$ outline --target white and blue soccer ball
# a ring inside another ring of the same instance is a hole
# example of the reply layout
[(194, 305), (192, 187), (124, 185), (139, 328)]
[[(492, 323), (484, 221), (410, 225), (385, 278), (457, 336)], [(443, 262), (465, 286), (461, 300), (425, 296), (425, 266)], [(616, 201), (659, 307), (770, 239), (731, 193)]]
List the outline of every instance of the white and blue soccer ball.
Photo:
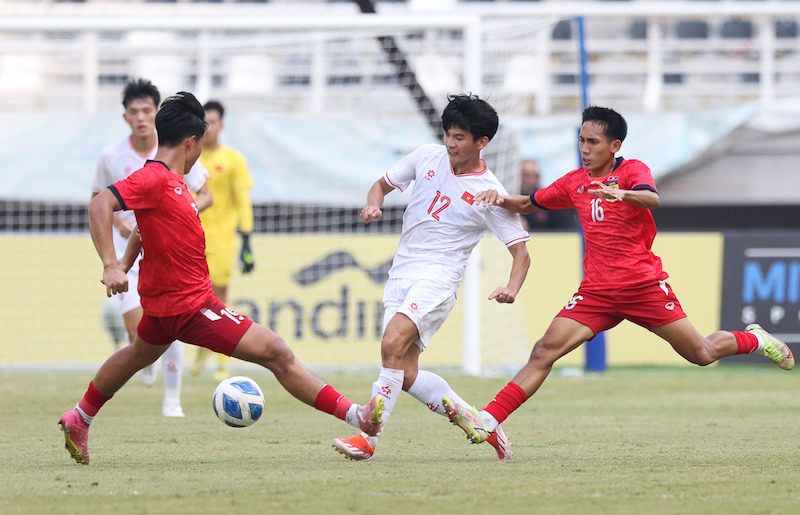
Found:
[(213, 409), (219, 419), (228, 425), (234, 427), (247, 427), (256, 422), (262, 415), (265, 403), (265, 398), (261, 389), (255, 381), (247, 377), (241, 376), (234, 376), (223, 381), (217, 386), (212, 399)]

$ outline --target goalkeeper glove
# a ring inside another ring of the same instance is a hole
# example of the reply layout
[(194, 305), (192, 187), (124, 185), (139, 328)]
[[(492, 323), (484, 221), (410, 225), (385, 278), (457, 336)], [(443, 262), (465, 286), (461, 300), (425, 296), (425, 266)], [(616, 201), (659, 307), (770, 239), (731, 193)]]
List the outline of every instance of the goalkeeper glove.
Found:
[(249, 235), (242, 234), (242, 246), (240, 255), (240, 259), (242, 266), (242, 273), (247, 274), (251, 272), (254, 268), (254, 260), (250, 246)]

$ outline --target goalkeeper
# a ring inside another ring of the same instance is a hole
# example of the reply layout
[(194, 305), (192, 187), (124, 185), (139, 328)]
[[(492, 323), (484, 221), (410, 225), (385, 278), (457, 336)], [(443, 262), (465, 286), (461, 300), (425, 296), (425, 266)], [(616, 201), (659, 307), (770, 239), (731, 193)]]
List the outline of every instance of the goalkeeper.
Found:
[[(206, 255), (214, 294), (224, 305), (228, 303), (227, 292), (236, 253), (236, 229), (243, 238), (239, 255), (243, 273), (248, 274), (254, 269), (254, 262), (250, 246), (250, 236), (253, 229), (253, 207), (248, 195), (253, 183), (246, 161), (240, 152), (219, 142), (219, 135), (223, 128), (224, 107), (220, 102), (211, 100), (204, 105), (206, 120), (208, 124), (203, 151), (199, 159), (210, 173), (207, 183), (214, 198), (214, 204), (203, 212), (200, 217), (206, 236)], [(230, 376), (228, 368), (229, 357), (222, 354), (217, 354), (217, 369), (214, 374), (214, 379), (220, 381)], [(194, 375), (202, 372), (212, 351), (198, 347), (198, 353), (191, 370)]]

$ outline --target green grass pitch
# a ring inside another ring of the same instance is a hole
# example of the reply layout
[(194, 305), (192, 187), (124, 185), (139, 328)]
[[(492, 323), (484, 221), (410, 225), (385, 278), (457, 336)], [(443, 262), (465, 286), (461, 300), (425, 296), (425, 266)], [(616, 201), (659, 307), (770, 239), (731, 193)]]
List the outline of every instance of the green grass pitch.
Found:
[[(185, 377), (183, 396), (185, 419), (164, 419), (159, 412), (163, 385), (145, 388), (136, 377), (98, 414), (90, 434), (91, 465), (82, 467), (69, 458), (57, 422), (63, 412), (72, 408), (92, 378), (89, 372), (0, 371), (0, 514), (48, 513), (181, 514), (339, 513), (376, 514), (443, 513), (538, 513), (676, 514), (798, 513), (800, 501), (800, 374), (771, 367), (722, 366), (707, 368), (623, 368), (575, 377), (560, 376), (556, 369), (537, 394), (503, 424), (516, 452), (514, 461), (500, 462), (489, 445), (469, 445), (462, 432), (406, 395), (402, 396), (382, 437), (374, 459), (368, 462), (349, 462), (333, 450), (330, 439), (355, 435), (353, 427), (293, 400), (268, 373), (246, 372), (260, 383), (268, 400), (264, 415), (253, 427), (239, 429), (227, 427), (213, 415), (210, 398), (216, 384), (209, 376)], [(481, 406), (511, 378), (476, 378), (448, 375), (447, 380), (464, 398)], [(323, 374), (324, 379), (358, 403), (367, 399), (374, 375), (360, 374)]]

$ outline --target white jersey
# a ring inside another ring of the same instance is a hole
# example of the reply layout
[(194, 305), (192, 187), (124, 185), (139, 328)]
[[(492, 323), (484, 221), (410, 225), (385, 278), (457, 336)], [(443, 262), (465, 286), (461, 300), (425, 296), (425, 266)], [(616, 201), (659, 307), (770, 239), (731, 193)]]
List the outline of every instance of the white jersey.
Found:
[(444, 145), (423, 145), (399, 161), (383, 176), (389, 185), (402, 191), (415, 181), (410, 201), (404, 213), (401, 239), (389, 274), (390, 278), (432, 279), (458, 285), (462, 280), (470, 253), (488, 228), (508, 247), (530, 239), (516, 214), (496, 206), (483, 207), (473, 204), (475, 194), (492, 188), (505, 195), (506, 191), (494, 175), (486, 166), (479, 172), (455, 175)]
[[(153, 148), (144, 156), (134, 149), (130, 136), (103, 148), (92, 185), (92, 192), (99, 193), (112, 184), (119, 181), (123, 180), (144, 166), (146, 160), (154, 158), (158, 147), (157, 137)], [(184, 181), (189, 189), (195, 193), (203, 187), (209, 174), (198, 160), (184, 177)], [(122, 236), (118, 228), (113, 226), (113, 239), (118, 259), (124, 254), (127, 244), (127, 239)], [(127, 210), (114, 213), (136, 226), (136, 221), (133, 210)], [(134, 273), (138, 273), (139, 259), (138, 257), (131, 269)]]

